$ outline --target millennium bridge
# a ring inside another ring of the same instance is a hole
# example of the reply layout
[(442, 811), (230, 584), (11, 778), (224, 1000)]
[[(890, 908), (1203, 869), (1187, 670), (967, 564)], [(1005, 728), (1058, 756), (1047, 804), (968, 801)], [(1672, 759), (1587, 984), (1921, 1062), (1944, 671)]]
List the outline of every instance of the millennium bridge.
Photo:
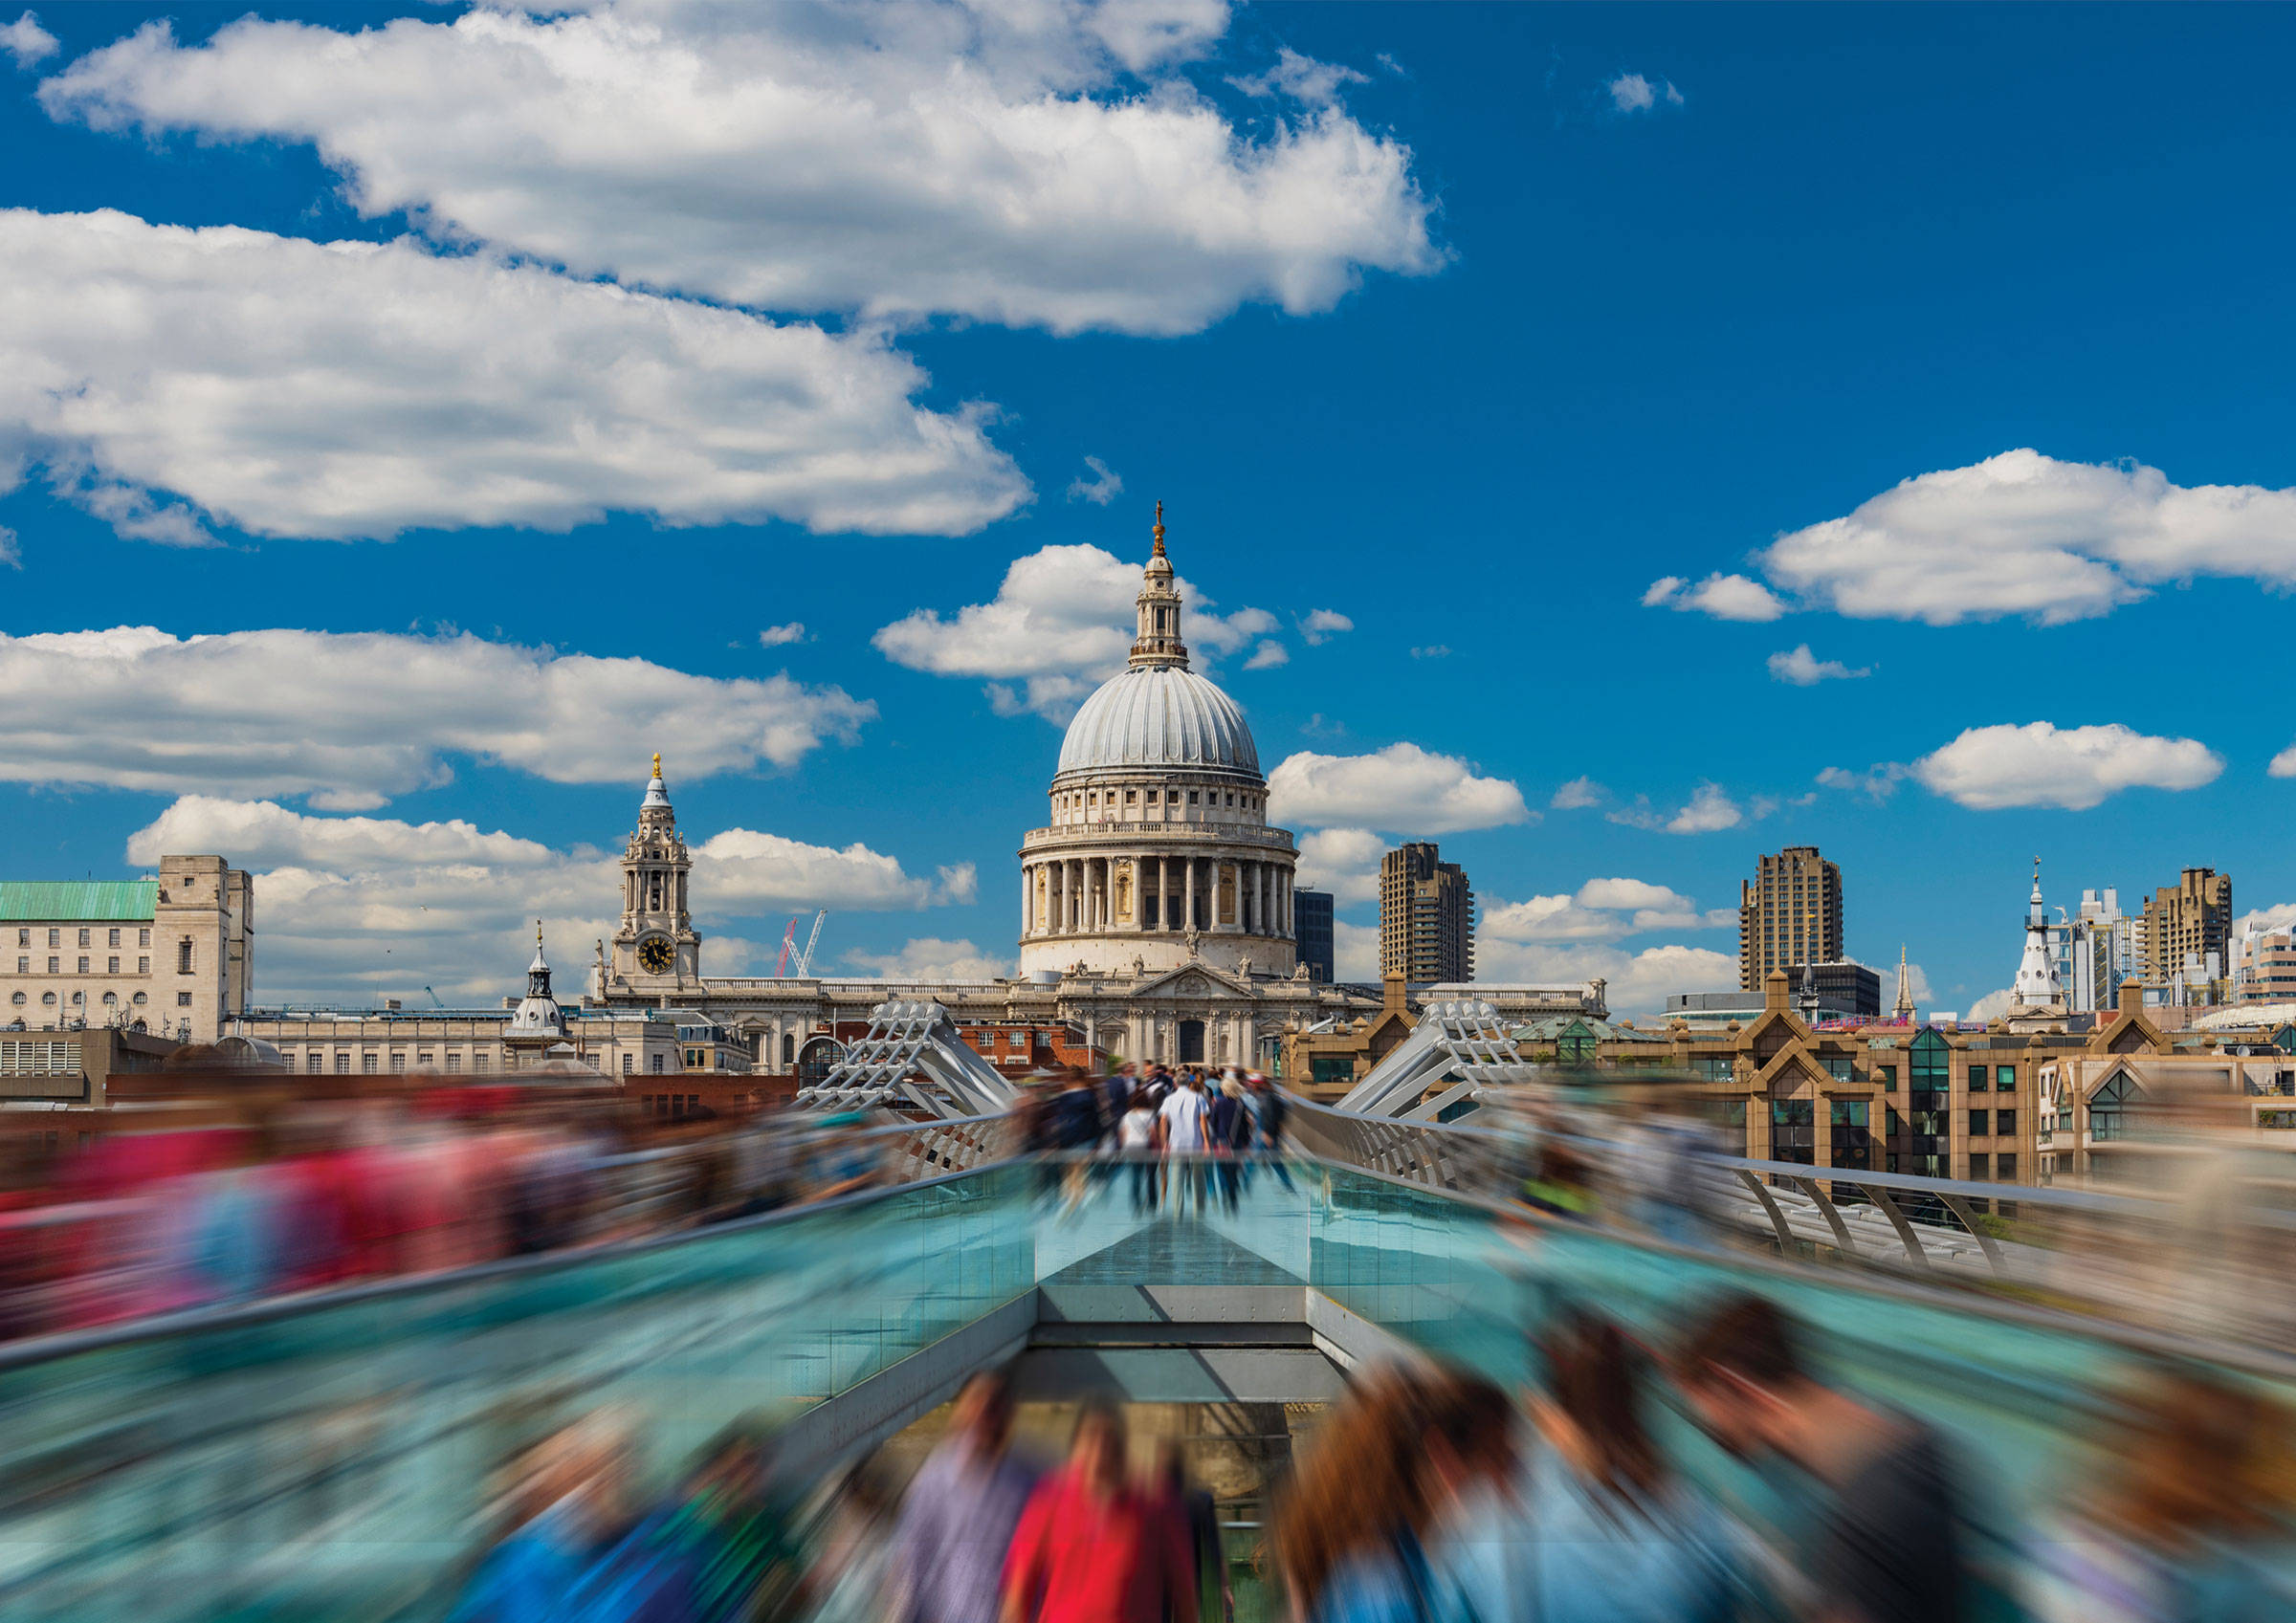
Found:
[[(1329, 1402), (1358, 1371), (1391, 1360), (1438, 1356), (1519, 1385), (1533, 1336), (1561, 1309), (1589, 1304), (1658, 1345), (1688, 1305), (1733, 1289), (1768, 1293), (1800, 1319), (1828, 1378), (1930, 1419), (1958, 1445), (1991, 1524), (2007, 1528), (2075, 1471), (2110, 1391), (2166, 1358), (2289, 1395), (2296, 1375), (2282, 1340), (2177, 1309), (2149, 1313), (2134, 1271), (2050, 1264), (2064, 1249), (1999, 1240), (1961, 1214), (2003, 1189), (1735, 1161), (1718, 1169), (1744, 1197), (1720, 1209), (1733, 1237), (1668, 1239), (1533, 1213), (1508, 1197), (1502, 1142), (1470, 1113), (1444, 1123), (1507, 1058), (1481, 1046), (1474, 1018), (1433, 1019), (1338, 1110), (1296, 1104), (1285, 1177), (1265, 1165), (1235, 1196), (1140, 1211), (1115, 1178), (1017, 1156), (999, 1103), (1010, 1093), (927, 1005), (899, 1005), (810, 1105), (900, 1102), (934, 1119), (873, 1130), (861, 1140), (889, 1181), (830, 1201), (669, 1236), (0, 1348), (0, 1617), (51, 1623), (220, 1618), (421, 1619), (443, 1616), (487, 1533), (492, 1477), (516, 1442), (607, 1404), (630, 1419), (651, 1471), (666, 1476), (729, 1421), (764, 1413), (781, 1422), (780, 1469), (823, 1477), (914, 1425), (979, 1370), (1009, 1368), (1024, 1404), (1112, 1393), (1135, 1404), (1279, 1406)], [(1662, 1437), (1682, 1472), (1758, 1525), (1793, 1517), (1779, 1491), (1669, 1415)], [(2160, 1214), (2138, 1199), (2020, 1189), (2020, 1223), (2052, 1214), (2141, 1246)], [(2014, 1561), (2007, 1542), (1977, 1560)]]

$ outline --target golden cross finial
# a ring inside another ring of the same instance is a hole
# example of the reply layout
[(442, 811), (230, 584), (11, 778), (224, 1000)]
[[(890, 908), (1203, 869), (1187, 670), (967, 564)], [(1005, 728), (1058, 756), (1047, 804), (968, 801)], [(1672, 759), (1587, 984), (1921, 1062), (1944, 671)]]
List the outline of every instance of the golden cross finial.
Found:
[(537, 918), (536, 934), (538, 949), (541, 947), (543, 940), (543, 930), (542, 919)]
[(1154, 543), (1153, 554), (1157, 557), (1166, 557), (1164, 539), (1163, 504), (1159, 498), (1156, 505), (1156, 515), (1153, 528)]
[(657, 779), (662, 776), (661, 769), (661, 756), (659, 752), (654, 752), (652, 756), (652, 777)]

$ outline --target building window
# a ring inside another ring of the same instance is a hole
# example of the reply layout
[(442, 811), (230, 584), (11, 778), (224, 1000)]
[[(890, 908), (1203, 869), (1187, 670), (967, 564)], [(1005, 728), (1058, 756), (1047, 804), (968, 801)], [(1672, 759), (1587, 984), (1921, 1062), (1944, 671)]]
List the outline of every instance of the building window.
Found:
[(2145, 1095), (2124, 1074), (2114, 1076), (2091, 1096), (2088, 1112), (2088, 1132), (2092, 1141), (2107, 1142), (2124, 1138), (2127, 1130), (2127, 1114)]
[(1199, 804), (1199, 791), (1189, 790), (1187, 797), (1187, 804), (1192, 806)]
[(118, 955), (112, 955), (107, 958), (107, 973), (115, 975), (120, 974), (121, 960)]
[(621, 1057), (621, 1070), (623, 1074), (628, 1075), (632, 1074), (634, 1067), (634, 1056), (629, 1052), (624, 1052)]
[(1972, 1137), (1990, 1135), (1989, 1111), (1982, 1109), (1971, 1109), (1968, 1113), (1968, 1131)]
[(407, 1067), (407, 1056), (405, 1050), (394, 1050), (390, 1052), (389, 1063), (391, 1072), (395, 1074), (403, 1074)]
[(139, 956), (138, 962), (139, 968), (137, 972), (141, 975), (147, 976), (150, 972), (150, 960), (148, 956)]
[(77, 946), (84, 948), (91, 946), (91, 933), (90, 930), (83, 928), (77, 931)]
[(118, 928), (109, 930), (107, 944), (110, 948), (119, 948), (121, 944), (121, 932)]
[(2013, 1135), (2017, 1132), (2018, 1112), (2014, 1109), (2003, 1109), (1996, 1111), (1995, 1126), (1996, 1133), (1999, 1135)]
[(305, 1054), (305, 1071), (311, 1074), (320, 1074), (324, 1067), (324, 1057), (322, 1051), (311, 1050)]
[(31, 960), (29, 956), (19, 955), (16, 962), (16, 974), (25, 975), (31, 973), (30, 966)]
[(60, 956), (51, 954), (47, 959), (47, 973), (53, 975), (60, 973)]
[(17, 932), (17, 947), (22, 948), (27, 948), (31, 946), (31, 931), (27, 928), (19, 928)]
[(375, 1051), (363, 1051), (361, 1057), (361, 1074), (367, 1075), (380, 1074), (380, 1055)]
[(189, 938), (185, 938), (179, 942), (178, 956), (178, 974), (193, 974), (193, 945)]
[(138, 1006), (144, 1006), (147, 1001), (147, 995), (142, 991), (138, 991), (133, 995), (132, 1003)]
[(12, 1006), (21, 1007), (27, 1003), (28, 999), (27, 994), (20, 990), (11, 994), (11, 1002)]
[(1771, 1159), (1806, 1165), (1814, 1163), (1814, 1101), (1806, 1100), (1776, 1100), (1772, 1102), (1772, 1139)]
[(1979, 1092), (1988, 1090), (1988, 1066), (1981, 1064), (1973, 1064), (1968, 1067), (1968, 1089), (1973, 1092)]
[(1874, 1078), (1885, 1091), (1895, 1091), (1897, 1087), (1897, 1069), (1893, 1064), (1887, 1065), (1876, 1065), (1871, 1069)]
[(1832, 1100), (1830, 1104), (1832, 1141), (1832, 1164), (1835, 1168), (1869, 1171), (1873, 1170), (1873, 1144), (1869, 1127), (1869, 1102), (1863, 1100)]
[(1997, 1066), (1996, 1081), (1997, 1090), (2014, 1092), (2017, 1088), (2017, 1072), (2013, 1065)]
[(51, 928), (46, 932), (47, 937), (46, 945), (52, 949), (61, 946), (61, 932), (59, 929)]
[(483, 1049), (473, 1052), (472, 1066), (474, 1072), (486, 1073), (491, 1069), (491, 1054)]
[(1973, 1181), (1988, 1181), (1990, 1176), (1990, 1155), (1984, 1152), (1973, 1152), (1969, 1157), (1969, 1179)]
[(151, 932), (148, 928), (139, 929), (137, 945), (141, 948), (148, 948), (151, 944)]
[(656, 1074), (660, 1073), (665, 1069), (664, 1057), (659, 1051), (650, 1055), (650, 1071)]
[(444, 1070), (450, 1074), (460, 1073), (462, 1057), (459, 1051), (449, 1051), (445, 1056)]
[(334, 1056), (334, 1069), (336, 1074), (348, 1075), (351, 1069), (350, 1055), (347, 1051), (338, 1050)]
[(88, 955), (82, 954), (77, 957), (77, 973), (83, 975), (88, 974), (90, 969), (90, 959)]
[(1997, 1181), (2013, 1182), (2017, 1180), (2018, 1157), (2016, 1153), (2001, 1153), (1997, 1156)]
[(192, 994), (188, 992), (179, 992), (176, 996), (176, 1006), (180, 1008), (188, 1008), (192, 1006)]
[(41, 1000), (43, 1007), (52, 1007), (55, 1005), (57, 1000), (55, 992), (50, 991), (42, 994)]

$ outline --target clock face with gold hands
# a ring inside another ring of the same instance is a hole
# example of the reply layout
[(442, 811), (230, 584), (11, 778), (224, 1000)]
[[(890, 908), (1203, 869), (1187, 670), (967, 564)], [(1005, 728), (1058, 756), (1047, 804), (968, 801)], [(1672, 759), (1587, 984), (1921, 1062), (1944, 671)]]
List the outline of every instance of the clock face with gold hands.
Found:
[(657, 975), (668, 973), (675, 961), (674, 948), (669, 938), (659, 935), (652, 935), (645, 938), (638, 946), (637, 956), (640, 966), (648, 973)]

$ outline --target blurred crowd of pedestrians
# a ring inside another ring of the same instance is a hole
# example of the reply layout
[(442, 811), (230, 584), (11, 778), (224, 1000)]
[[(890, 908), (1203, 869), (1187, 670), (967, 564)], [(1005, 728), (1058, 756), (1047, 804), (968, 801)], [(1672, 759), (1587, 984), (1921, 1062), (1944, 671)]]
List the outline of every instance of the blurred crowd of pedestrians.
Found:
[(1262, 1169), (1292, 1188), (1285, 1161), (1289, 1107), (1285, 1095), (1263, 1075), (1229, 1068), (1223, 1073), (1124, 1063), (1103, 1078), (1076, 1069), (1033, 1077), (1020, 1108), (1020, 1142), (1025, 1150), (1045, 1157), (1042, 1186), (1078, 1197), (1087, 1187), (1121, 1169), (1136, 1212), (1217, 1198), (1232, 1211)]
[(799, 1122), (775, 1118), (669, 1130), (629, 1111), (565, 1101), (423, 1109), (400, 1101), (307, 1102), (253, 1125), (104, 1135), (77, 1151), (37, 1151), (24, 1139), (0, 1173), (0, 1339), (93, 1327), (161, 1312), (212, 1306), (624, 1239), (741, 1217), (863, 1188), (879, 1176), (858, 1115)]

